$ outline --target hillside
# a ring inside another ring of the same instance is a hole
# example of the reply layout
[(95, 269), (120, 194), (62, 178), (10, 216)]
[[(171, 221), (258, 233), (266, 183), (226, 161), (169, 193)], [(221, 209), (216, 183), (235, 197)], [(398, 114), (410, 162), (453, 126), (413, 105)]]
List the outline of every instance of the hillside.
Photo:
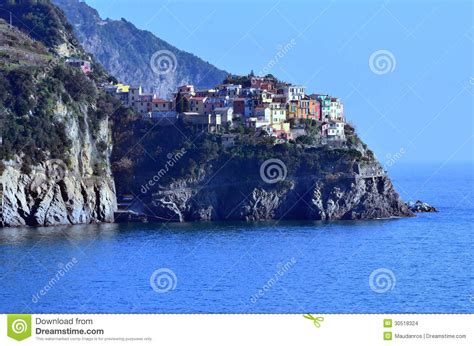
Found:
[[(65, 13), (79, 40), (88, 53), (92, 53), (105, 68), (110, 73), (125, 83), (135, 85), (141, 84), (145, 91), (154, 91), (161, 97), (167, 97), (180, 85), (189, 83), (201, 88), (208, 88), (222, 82), (227, 77), (227, 72), (220, 70), (192, 54), (180, 50), (157, 37), (148, 31), (138, 29), (131, 23), (124, 19), (120, 20), (102, 19), (96, 10), (92, 8), (85, 3), (78, 0), (53, 0)], [(150, 62), (154, 53), (163, 50), (171, 52), (176, 59), (170, 63), (176, 68), (165, 74), (155, 74), (152, 68)]]
[(24, 225), (41, 226), (112, 221), (116, 203), (114, 182), (111, 173), (109, 158), (112, 148), (109, 119), (117, 105), (116, 101), (99, 91), (96, 84), (107, 79), (100, 67), (90, 61), (97, 69), (88, 76), (79, 69), (68, 65), (66, 59), (72, 56), (89, 59), (75, 39), (61, 11), (47, 1), (25, 1), (8, 2), (4, 7), (13, 12), (13, 28), (0, 18), (0, 178), (0, 226), (19, 226)]
[[(277, 144), (272, 137), (256, 137), (253, 130), (240, 127), (232, 131), (236, 136), (236, 144), (231, 147), (222, 146), (223, 134), (204, 133), (180, 121), (173, 126), (157, 126), (151, 120), (120, 119), (114, 129), (113, 170), (117, 185), (118, 196), (130, 194), (136, 197), (130, 209), (146, 214), (150, 220), (183, 222), (232, 220), (251, 221), (290, 219), (311, 220), (371, 219), (413, 215), (395, 190), (389, 178), (366, 145), (360, 141), (352, 128), (347, 127), (347, 134), (350, 139), (339, 147), (305, 145), (295, 142)], [(141, 136), (147, 133), (138, 146), (133, 139)], [(284, 178), (273, 183), (268, 181), (275, 177)]]

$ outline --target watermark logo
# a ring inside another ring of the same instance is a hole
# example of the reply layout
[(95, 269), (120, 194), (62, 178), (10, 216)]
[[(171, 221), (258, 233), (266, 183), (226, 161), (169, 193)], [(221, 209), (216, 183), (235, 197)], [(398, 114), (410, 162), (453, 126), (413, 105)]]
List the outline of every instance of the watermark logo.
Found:
[(384, 268), (380, 268), (373, 271), (372, 272), (369, 277), (369, 285), (372, 290), (376, 293), (385, 293), (389, 291), (394, 289), (396, 284), (396, 278), (394, 273), (390, 269)]
[(296, 40), (293, 38), (288, 42), (284, 44), (280, 44), (277, 48), (277, 52), (276, 53), (259, 72), (258, 75), (261, 76), (269, 74), (276, 65), (296, 46)]
[(153, 272), (150, 278), (150, 284), (153, 290), (158, 293), (165, 293), (175, 289), (177, 285), (177, 277), (175, 273), (171, 269), (167, 268), (159, 268)]
[(404, 148), (400, 148), (400, 150), (394, 154), (389, 153), (386, 155), (386, 159), (385, 164), (387, 167), (391, 167), (403, 157), (406, 153), (405, 149)]
[(168, 50), (160, 50), (155, 52), (152, 56), (150, 60), (150, 66), (154, 73), (158, 75), (163, 75), (175, 72), (177, 67), (177, 60), (175, 54)]
[(61, 263), (58, 263), (58, 269), (54, 276), (52, 276), (46, 284), (38, 291), (32, 295), (32, 302), (36, 304), (41, 300), (43, 296), (44, 296), (57, 285), (60, 281), (79, 261), (74, 257), (65, 264)]
[(18, 341), (21, 341), (31, 336), (31, 314), (11, 314), (7, 316), (7, 334), (9, 337)]
[(284, 264), (278, 263), (277, 268), (277, 272), (265, 283), (262, 288), (258, 290), (255, 294), (251, 296), (250, 301), (254, 304), (270, 290), (275, 286), (280, 279), (282, 277), (293, 268), (296, 263), (296, 259), (293, 257), (288, 261)]
[(269, 159), (264, 162), (260, 167), (260, 176), (263, 181), (268, 184), (274, 184), (281, 181), (285, 180), (287, 176), (287, 168), (283, 161), (276, 159)]
[(320, 316), (315, 317), (311, 314), (307, 314), (302, 316), (305, 318), (311, 320), (316, 328), (320, 328), (321, 327), (321, 323), (324, 321), (324, 317)]
[(382, 75), (390, 73), (394, 71), (396, 66), (396, 60), (394, 54), (387, 50), (379, 50), (372, 53), (369, 59), (369, 66), (372, 72), (378, 75)]
[(55, 58), (51, 60), (50, 60), (46, 66), (45, 66), (44, 70), (39, 73), (35, 76), (33, 78), (33, 82), (35, 85), (39, 83), (44, 79), (46, 78), (48, 74), (52, 71), (61, 63), (61, 59), (59, 58)]
[(157, 184), (169, 171), (187, 152), (185, 148), (183, 148), (175, 152), (166, 154), (167, 160), (164, 167), (159, 170), (151, 179), (141, 186), (140, 190), (143, 195), (149, 192), (151, 188)]

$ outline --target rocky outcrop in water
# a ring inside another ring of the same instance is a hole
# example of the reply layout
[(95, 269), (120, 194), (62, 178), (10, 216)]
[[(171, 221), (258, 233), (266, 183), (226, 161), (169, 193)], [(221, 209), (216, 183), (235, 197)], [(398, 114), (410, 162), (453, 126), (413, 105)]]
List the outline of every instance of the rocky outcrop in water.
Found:
[(430, 212), (438, 212), (438, 210), (434, 207), (426, 203), (419, 200), (415, 201), (417, 202), (409, 202), (407, 203), (408, 207), (411, 211), (415, 213)]

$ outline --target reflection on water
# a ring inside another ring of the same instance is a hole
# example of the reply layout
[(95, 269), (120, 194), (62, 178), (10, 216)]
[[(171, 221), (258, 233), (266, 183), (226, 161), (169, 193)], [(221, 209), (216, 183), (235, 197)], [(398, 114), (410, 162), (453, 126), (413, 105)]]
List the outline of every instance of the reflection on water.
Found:
[(37, 227), (39, 228), (26, 227), (6, 228), (0, 229), (0, 246), (4, 244), (18, 244), (39, 241), (64, 241), (62, 240), (77, 241), (101, 238), (113, 238), (117, 233), (119, 225), (115, 224), (103, 224), (93, 225), (72, 225), (49, 227)]

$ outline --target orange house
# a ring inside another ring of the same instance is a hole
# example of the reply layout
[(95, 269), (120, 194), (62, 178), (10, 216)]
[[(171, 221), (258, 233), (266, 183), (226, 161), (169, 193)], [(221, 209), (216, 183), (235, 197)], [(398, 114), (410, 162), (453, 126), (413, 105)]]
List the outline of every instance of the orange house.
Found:
[(300, 119), (305, 119), (320, 120), (320, 105), (318, 101), (307, 98), (297, 101), (298, 105), (296, 109), (296, 117)]

